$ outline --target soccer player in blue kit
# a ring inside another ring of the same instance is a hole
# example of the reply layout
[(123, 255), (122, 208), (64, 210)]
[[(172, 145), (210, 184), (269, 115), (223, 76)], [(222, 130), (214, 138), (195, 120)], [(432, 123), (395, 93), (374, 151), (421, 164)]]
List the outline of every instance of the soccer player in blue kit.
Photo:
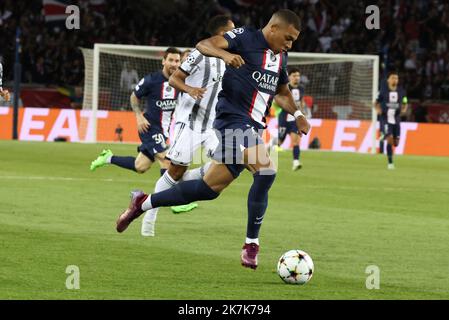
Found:
[(399, 80), (398, 72), (391, 71), (387, 77), (387, 86), (381, 86), (378, 98), (375, 105), (376, 110), (380, 118), (380, 129), (387, 143), (388, 170), (396, 169), (393, 162), (393, 148), (398, 146), (400, 138), (400, 128), (401, 116), (405, 114), (407, 110), (408, 103), (405, 91), (400, 87), (398, 86)]
[[(159, 71), (146, 75), (137, 85), (132, 93), (130, 98), (131, 106), (136, 115), (137, 125), (140, 139), (142, 143), (138, 148), (138, 153), (137, 157), (114, 156), (111, 150), (103, 150), (99, 157), (92, 162), (90, 168), (93, 171), (100, 167), (111, 164), (140, 173), (146, 172), (157, 159), (160, 164), (162, 174), (168, 167), (168, 162), (165, 158), (166, 151), (168, 147), (166, 144), (169, 134), (168, 133), (174, 111), (177, 104), (179, 92), (169, 85), (169, 77), (180, 67), (181, 53), (178, 49), (171, 47), (166, 50), (162, 61), (163, 69)], [(140, 99), (147, 98), (147, 105), (144, 114), (140, 109)]]
[[(290, 135), (292, 145), (293, 145), (292, 151), (293, 155), (293, 163), (292, 170), (295, 171), (303, 167), (300, 161), (300, 137), (298, 133), (298, 129), (295, 122), (295, 117), (284, 110), (282, 110), (278, 116), (278, 125), (279, 131), (277, 143), (279, 147), (284, 141), (287, 135)], [(311, 117), (307, 115), (308, 108), (305, 106), (304, 97), (304, 88), (300, 84), (300, 70), (297, 68), (291, 68), (289, 71), (289, 88), (298, 107), (309, 118)]]
[(259, 240), (259, 232), (268, 203), (268, 194), (276, 175), (276, 168), (269, 156), (261, 134), (266, 125), (265, 118), (274, 96), (280, 106), (290, 114), (294, 115), (300, 134), (307, 134), (311, 126), (298, 108), (288, 87), (287, 62), (287, 52), (300, 34), (300, 19), (294, 12), (284, 9), (274, 13), (267, 25), (261, 31), (247, 27), (234, 29), (223, 36), (217, 35), (199, 42), (196, 47), (202, 54), (222, 59), (227, 65), (222, 82), (222, 87), (216, 107), (216, 119), (213, 125), (220, 143), (213, 154), (214, 161), (208, 170), (203, 179), (182, 182), (167, 190), (149, 195), (137, 190), (132, 192), (130, 205), (117, 219), (117, 232), (123, 232), (131, 222), (147, 210), (158, 207), (186, 204), (198, 200), (211, 200), (217, 198), (222, 191), (235, 180), (246, 167), (253, 175), (253, 182), (248, 195), (248, 218), (246, 239), (241, 252), (241, 264), (246, 267), (256, 269), (258, 264)]

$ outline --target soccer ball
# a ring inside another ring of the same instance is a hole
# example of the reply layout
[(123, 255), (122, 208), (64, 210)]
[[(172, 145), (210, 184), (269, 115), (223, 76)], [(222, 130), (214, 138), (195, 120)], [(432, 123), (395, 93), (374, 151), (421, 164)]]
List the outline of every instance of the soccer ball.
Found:
[(280, 277), (285, 283), (302, 285), (308, 282), (311, 278), (313, 274), (314, 270), (314, 265), (312, 260), (310, 256), (305, 252), (301, 250), (290, 250), (281, 256), (278, 262), (277, 268), (277, 272)]

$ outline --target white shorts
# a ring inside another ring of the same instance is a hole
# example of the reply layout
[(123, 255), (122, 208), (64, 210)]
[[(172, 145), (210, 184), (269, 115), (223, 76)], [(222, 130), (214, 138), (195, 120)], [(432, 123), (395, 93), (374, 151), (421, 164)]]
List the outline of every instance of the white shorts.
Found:
[(198, 154), (197, 150), (202, 146), (208, 158), (218, 145), (218, 139), (213, 128), (209, 129), (202, 133), (194, 131), (185, 123), (179, 122), (175, 124), (174, 139), (166, 156), (172, 163), (177, 165), (188, 166), (193, 162), (200, 164), (203, 162), (203, 154)]

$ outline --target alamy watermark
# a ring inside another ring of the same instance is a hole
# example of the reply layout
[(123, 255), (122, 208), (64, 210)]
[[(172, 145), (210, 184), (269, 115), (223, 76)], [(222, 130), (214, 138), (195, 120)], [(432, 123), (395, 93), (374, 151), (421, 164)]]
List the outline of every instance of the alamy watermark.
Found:
[(74, 265), (68, 265), (66, 268), (65, 273), (69, 275), (66, 279), (65, 285), (68, 290), (79, 290), (80, 288), (80, 270), (78, 266)]
[(366, 7), (365, 12), (365, 13), (370, 15), (365, 19), (365, 25), (368, 30), (374, 30), (372, 29), (379, 30), (380, 28), (380, 10), (378, 6), (376, 5), (370, 5)]
[(65, 13), (69, 16), (66, 18), (65, 25), (68, 30), (75, 30), (73, 29), (79, 30), (80, 28), (80, 10), (78, 6), (74, 5), (70, 5), (66, 7), (66, 9)]
[(380, 289), (380, 269), (378, 266), (374, 265), (370, 265), (366, 267), (365, 272), (368, 275), (365, 282), (365, 285), (368, 290), (376, 289)]
[[(265, 145), (263, 138), (264, 130), (253, 127), (248, 124), (247, 128), (225, 129), (223, 131), (215, 130), (199, 134), (194, 134), (188, 142), (184, 141), (175, 143), (168, 153), (168, 157), (173, 161), (183, 163), (201, 164), (208, 161), (208, 158), (212, 158), (221, 163), (228, 165), (244, 165), (248, 167), (258, 166), (264, 168), (270, 168), (276, 170), (278, 163), (278, 154), (276, 151), (269, 153), (269, 147)], [(192, 155), (192, 150), (196, 150), (201, 145), (205, 146), (205, 152), (194, 152)], [(273, 170), (262, 170), (260, 174), (274, 174)]]

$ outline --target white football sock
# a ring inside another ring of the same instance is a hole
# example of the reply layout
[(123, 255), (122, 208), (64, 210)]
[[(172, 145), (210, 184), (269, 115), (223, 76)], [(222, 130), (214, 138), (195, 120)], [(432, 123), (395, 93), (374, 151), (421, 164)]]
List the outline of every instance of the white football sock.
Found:
[(111, 160), (112, 156), (108, 156), (110, 157), (106, 158), (106, 163), (111, 164)]
[[(142, 221), (142, 234), (144, 233), (144, 229), (148, 227), (147, 223), (153, 224), (153, 229), (156, 221), (159, 208), (152, 209), (151, 198), (150, 194), (147, 199), (143, 202), (142, 206), (141, 206), (143, 210), (146, 210), (144, 217)], [(169, 174), (167, 170), (158, 180), (155, 187), (154, 191), (155, 193), (163, 191), (168, 189), (172, 187), (178, 183)]]
[(248, 238), (247, 237), (245, 243), (247, 244), (254, 243), (258, 245), (259, 245), (259, 239), (257, 238), (254, 239)]
[(201, 167), (200, 167), (186, 171), (181, 179), (183, 181), (197, 180), (202, 179), (210, 167), (211, 166), (211, 162), (207, 162), (206, 164)]

